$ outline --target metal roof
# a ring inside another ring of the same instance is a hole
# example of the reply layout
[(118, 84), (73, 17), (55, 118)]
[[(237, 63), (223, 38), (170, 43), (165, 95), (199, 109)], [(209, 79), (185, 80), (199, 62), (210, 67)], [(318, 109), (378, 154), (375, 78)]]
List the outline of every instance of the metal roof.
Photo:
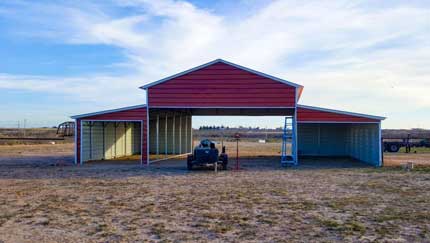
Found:
[(222, 59), (217, 59), (212, 61), (196, 67), (187, 70), (168, 77), (159, 80), (142, 86), (138, 88), (145, 89), (146, 89), (159, 84), (175, 78), (201, 69), (216, 63), (223, 63), (237, 68), (246, 71), (274, 80), (300, 89), (303, 89), (303, 86), (289, 81), (272, 76), (252, 69), (244, 67), (240, 65), (226, 61)]
[(105, 110), (97, 112), (88, 113), (72, 116), (70, 117), (73, 119), (77, 119), (92, 116), (104, 114), (116, 112), (123, 111), (140, 108), (145, 108), (146, 106), (146, 104), (142, 104), (144, 105), (139, 105), (124, 107), (115, 109)]
[(325, 108), (318, 107), (305, 105), (297, 104), (297, 107), (300, 108), (315, 110), (334, 113), (348, 115), (353, 116), (366, 118), (378, 120), (384, 120), (387, 118), (385, 117), (377, 116), (359, 113), (343, 111)]

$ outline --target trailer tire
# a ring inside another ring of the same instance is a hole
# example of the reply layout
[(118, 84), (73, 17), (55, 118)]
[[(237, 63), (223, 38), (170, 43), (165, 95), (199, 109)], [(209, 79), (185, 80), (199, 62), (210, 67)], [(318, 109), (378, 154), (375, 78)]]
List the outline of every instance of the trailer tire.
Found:
[(222, 160), (222, 170), (227, 170), (228, 162), (228, 155), (226, 154), (221, 154), (219, 159), (220, 159), (221, 162)]
[(193, 168), (193, 162), (192, 164), (193, 159), (193, 155), (188, 155), (187, 158), (187, 168), (188, 170), (192, 170)]
[(390, 151), (388, 152), (398, 152), (400, 148), (401, 147), (396, 144), (392, 144), (390, 145), (388, 150)]

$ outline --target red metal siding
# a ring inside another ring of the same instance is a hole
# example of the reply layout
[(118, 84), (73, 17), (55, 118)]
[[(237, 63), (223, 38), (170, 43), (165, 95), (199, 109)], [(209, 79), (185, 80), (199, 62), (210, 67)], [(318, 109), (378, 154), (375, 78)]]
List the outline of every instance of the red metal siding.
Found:
[(81, 120), (110, 120), (114, 121), (116, 120), (121, 121), (130, 120), (139, 121), (143, 121), (142, 134), (142, 160), (145, 164), (147, 160), (147, 112), (146, 108), (137, 108), (133, 109), (108, 113), (97, 115), (85, 117), (77, 120), (77, 160), (79, 164), (80, 158), (80, 124)]
[(216, 63), (206, 67), (172, 79), (149, 88), (148, 89), (148, 100), (150, 107), (295, 107), (295, 87), (274, 80), (222, 63)]
[(298, 107), (297, 110), (297, 116), (298, 122), (379, 122), (379, 120), (362, 117), (350, 115), (324, 111)]

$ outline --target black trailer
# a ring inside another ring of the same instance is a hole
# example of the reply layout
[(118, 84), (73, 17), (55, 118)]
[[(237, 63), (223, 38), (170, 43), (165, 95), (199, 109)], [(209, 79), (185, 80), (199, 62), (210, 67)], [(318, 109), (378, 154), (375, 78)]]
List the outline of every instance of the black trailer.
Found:
[(388, 139), (383, 139), (383, 142), (384, 152), (397, 152), (401, 149), (399, 148), (405, 147), (406, 149), (406, 153), (410, 152), (411, 148), (424, 147), (429, 148), (430, 146), (430, 139), (428, 138), (414, 138), (409, 135), (405, 138), (390, 138), (388, 142)]

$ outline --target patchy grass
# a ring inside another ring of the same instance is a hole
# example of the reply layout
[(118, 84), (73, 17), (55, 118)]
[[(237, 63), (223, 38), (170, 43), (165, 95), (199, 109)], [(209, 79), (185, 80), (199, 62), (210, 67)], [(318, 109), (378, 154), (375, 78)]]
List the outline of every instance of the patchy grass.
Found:
[(272, 242), (356, 242), (379, 241), (426, 242), (430, 237), (430, 210), (428, 206), (430, 199), (430, 171), (425, 167), (419, 167), (408, 173), (396, 167), (379, 169), (373, 168), (280, 169), (277, 161), (265, 161), (265, 168), (257, 166), (261, 161), (243, 160), (243, 170), (239, 172), (231, 171), (221, 171), (216, 174), (209, 170), (186, 172), (184, 161), (173, 161), (168, 164), (144, 168), (139, 166), (95, 164), (81, 167), (69, 166), (60, 167), (48, 166), (9, 166), (11, 160), (0, 166), (0, 241), (9, 242), (187, 242), (233, 242), (237, 241)]

